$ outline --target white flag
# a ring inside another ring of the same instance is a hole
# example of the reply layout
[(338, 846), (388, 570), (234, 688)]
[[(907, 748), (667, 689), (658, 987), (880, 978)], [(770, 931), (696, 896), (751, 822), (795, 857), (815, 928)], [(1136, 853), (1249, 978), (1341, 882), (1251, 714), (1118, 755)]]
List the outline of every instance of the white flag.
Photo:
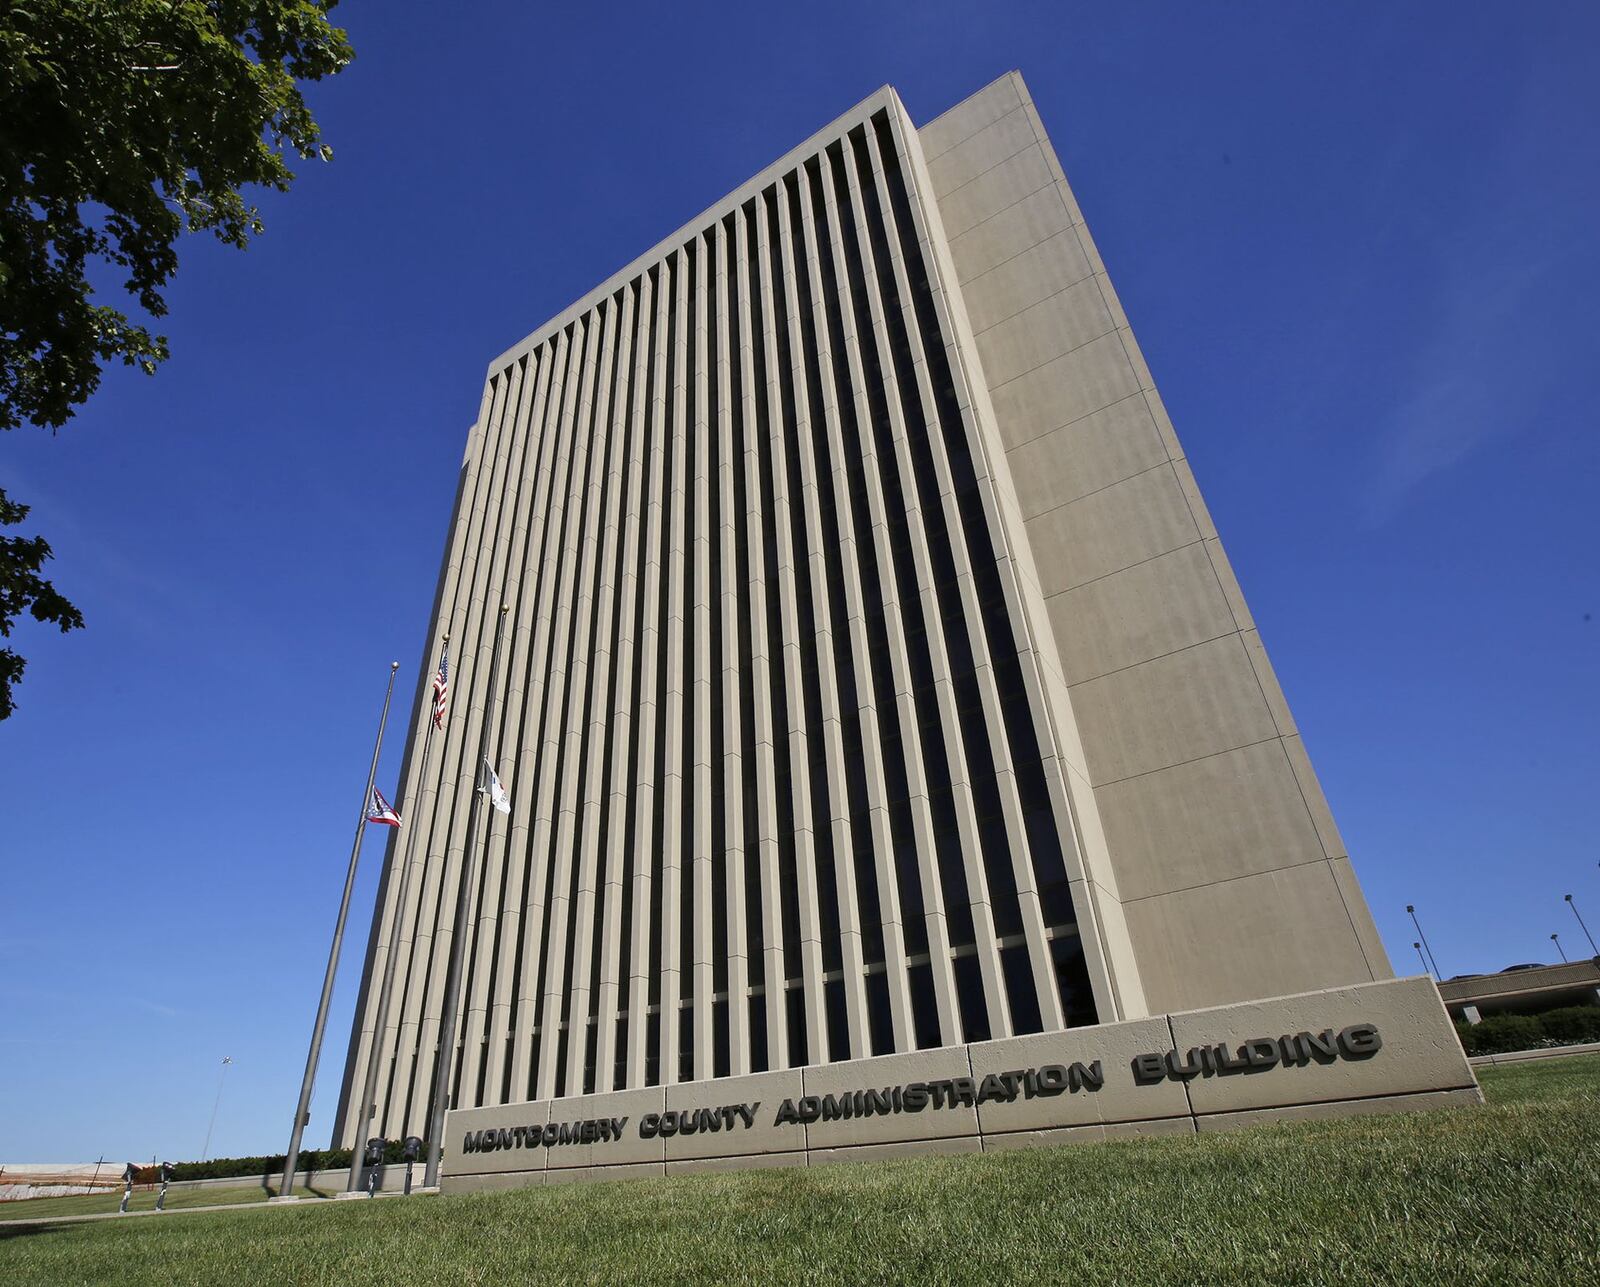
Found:
[(492, 805), (495, 809), (504, 814), (509, 814), (511, 810), (511, 804), (508, 795), (499, 780), (492, 766), (485, 759), (484, 766), (487, 775), (488, 791)]

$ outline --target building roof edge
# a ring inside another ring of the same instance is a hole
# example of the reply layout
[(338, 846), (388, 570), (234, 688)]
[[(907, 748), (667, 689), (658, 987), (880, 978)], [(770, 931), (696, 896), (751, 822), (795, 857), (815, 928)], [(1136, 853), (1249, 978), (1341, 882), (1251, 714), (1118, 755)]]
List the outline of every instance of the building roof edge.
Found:
[(910, 119), (895, 88), (885, 84), (797, 144), (763, 169), (608, 276), (602, 282), (492, 359), (486, 370), (486, 380), (522, 356), (696, 234), (708, 224), (768, 186), (775, 177), (793, 169), (798, 162), (818, 151), (822, 143), (835, 137), (886, 105)]

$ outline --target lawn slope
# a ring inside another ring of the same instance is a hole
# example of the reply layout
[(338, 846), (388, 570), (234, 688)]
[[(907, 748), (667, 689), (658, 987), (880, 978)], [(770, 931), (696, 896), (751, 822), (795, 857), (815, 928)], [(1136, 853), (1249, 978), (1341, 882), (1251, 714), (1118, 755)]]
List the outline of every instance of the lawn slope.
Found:
[(818, 1168), (562, 1187), (449, 1198), (379, 1201), (58, 1226), (0, 1239), (0, 1279), (11, 1283), (116, 1282), (123, 1283), (513, 1283), (552, 1279), (609, 1282), (1070, 1281), (1173, 1285), (1193, 1282), (1600, 1283), (1600, 1056), (1485, 1071), (1490, 1107), (1261, 1127), (1230, 1134)]

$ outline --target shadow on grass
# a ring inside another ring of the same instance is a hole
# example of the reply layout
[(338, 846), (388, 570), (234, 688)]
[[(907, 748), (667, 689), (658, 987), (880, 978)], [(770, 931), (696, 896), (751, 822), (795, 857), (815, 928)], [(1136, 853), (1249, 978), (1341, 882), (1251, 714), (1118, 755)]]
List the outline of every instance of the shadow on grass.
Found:
[(60, 1223), (33, 1225), (0, 1225), (0, 1243), (30, 1235), (44, 1234), (57, 1232), (64, 1225), (64, 1221)]
[[(295, 1190), (299, 1195), (320, 1198), (328, 1198), (334, 1196), (337, 1190), (320, 1189), (310, 1185), (301, 1185)], [(279, 1196), (279, 1186), (273, 1185), (264, 1185), (264, 1190), (269, 1198)]]

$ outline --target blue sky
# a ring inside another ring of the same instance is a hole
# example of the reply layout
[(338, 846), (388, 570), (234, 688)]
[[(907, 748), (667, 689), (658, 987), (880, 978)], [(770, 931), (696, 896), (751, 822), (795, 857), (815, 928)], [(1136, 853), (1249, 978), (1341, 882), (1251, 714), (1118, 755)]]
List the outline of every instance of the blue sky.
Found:
[[(52, 574), (90, 623), (69, 638), (23, 624), (15, 639), (30, 661), (17, 715), (0, 727), (0, 1059), (6, 1068), (0, 1162), (200, 1155), (222, 1055), (232, 1055), (212, 1155), (284, 1148), (388, 662), (401, 661), (398, 709), (408, 709), (460, 457), (488, 359), (883, 82), (924, 121), (1014, 66), (1025, 74), (1185, 444), (1286, 690), (1397, 968), (1416, 967), (1405, 903), (1415, 902), (1446, 974), (1553, 958), (1550, 933), (1587, 950), (1561, 895), (1570, 891), (1600, 931), (1600, 684), (1597, 680), (1600, 280), (1598, 11), (1587, 5), (1123, 5), (448, 6), (410, 2), (341, 9), (358, 61), (312, 95), (336, 159), (261, 204), (269, 230), (247, 254), (193, 242), (170, 296), (173, 359), (153, 381), (119, 372), (60, 436), (22, 430), (0, 438), (0, 477), (57, 549)], [(323, 1146), (330, 1131), (384, 835), (366, 848), (307, 1145)], [(386, 746), (379, 784), (394, 786), (398, 739)]]

